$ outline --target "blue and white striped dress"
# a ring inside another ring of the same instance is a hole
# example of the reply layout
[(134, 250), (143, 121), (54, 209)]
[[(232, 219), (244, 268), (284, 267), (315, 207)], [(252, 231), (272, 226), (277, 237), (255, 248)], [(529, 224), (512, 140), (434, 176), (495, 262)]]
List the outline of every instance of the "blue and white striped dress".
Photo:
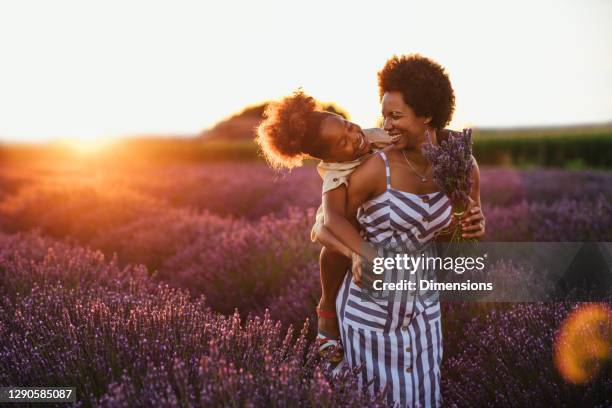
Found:
[[(336, 303), (342, 341), (345, 348), (345, 359), (352, 367), (365, 366), (360, 382), (361, 387), (367, 386), (369, 391), (377, 392), (388, 386), (389, 404), (398, 403), (403, 407), (428, 407), (441, 405), (440, 380), (440, 366), (442, 358), (442, 340), (440, 306), (438, 295), (436, 291), (414, 291), (394, 291), (385, 299), (373, 298), (353, 282), (351, 273), (347, 273), (337, 296)], [(396, 190), (391, 187), (389, 162), (384, 152), (379, 152), (386, 166), (386, 189), (384, 193), (362, 204), (357, 214), (363, 237), (376, 246), (395, 246), (408, 251), (423, 247), (426, 256), (435, 256), (433, 246), (424, 246), (433, 239), (435, 233), (450, 224), (451, 208), (449, 199), (441, 192), (419, 195)], [(434, 278), (421, 268), (416, 274), (409, 274), (402, 270), (391, 270), (391, 281), (426, 279)]]

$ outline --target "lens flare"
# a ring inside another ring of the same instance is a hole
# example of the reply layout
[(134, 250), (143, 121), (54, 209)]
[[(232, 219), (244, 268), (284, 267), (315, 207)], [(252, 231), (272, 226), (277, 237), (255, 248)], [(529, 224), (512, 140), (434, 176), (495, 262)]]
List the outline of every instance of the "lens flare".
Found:
[(596, 376), (604, 364), (612, 355), (612, 311), (606, 304), (588, 304), (577, 309), (570, 314), (562, 324), (556, 338), (554, 354), (555, 364), (559, 372), (566, 381), (575, 384), (586, 384)]

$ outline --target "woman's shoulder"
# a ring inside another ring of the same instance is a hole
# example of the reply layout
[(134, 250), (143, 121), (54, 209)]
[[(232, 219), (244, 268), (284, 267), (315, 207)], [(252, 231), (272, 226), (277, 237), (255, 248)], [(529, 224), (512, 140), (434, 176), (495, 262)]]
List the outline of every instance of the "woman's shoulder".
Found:
[(363, 163), (352, 172), (349, 178), (348, 189), (349, 202), (353, 198), (360, 197), (358, 200), (360, 204), (368, 197), (380, 194), (386, 188), (385, 179), (385, 164), (382, 157), (383, 151), (379, 151), (370, 155), (364, 159)]
[(385, 170), (385, 165), (383, 157), (384, 152), (389, 148), (384, 149), (379, 151), (371, 154), (365, 158), (362, 162), (353, 172), (350, 176), (351, 180), (367, 181), (378, 177), (380, 173), (384, 174)]

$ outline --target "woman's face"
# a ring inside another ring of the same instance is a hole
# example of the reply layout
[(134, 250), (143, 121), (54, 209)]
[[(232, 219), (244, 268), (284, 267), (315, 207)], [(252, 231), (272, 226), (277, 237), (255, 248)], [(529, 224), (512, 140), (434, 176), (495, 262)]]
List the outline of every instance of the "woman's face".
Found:
[(323, 142), (327, 148), (323, 158), (324, 161), (333, 162), (341, 162), (354, 160), (368, 153), (371, 148), (371, 144), (365, 137), (360, 127), (338, 115), (331, 114), (321, 122), (321, 137)]
[(385, 131), (391, 136), (400, 136), (399, 141), (394, 145), (400, 148), (407, 149), (415, 148), (425, 141), (426, 122), (430, 122), (431, 118), (418, 117), (410, 106), (404, 102), (401, 92), (397, 91), (389, 91), (384, 94), (382, 100), (382, 114), (384, 119), (383, 126)]

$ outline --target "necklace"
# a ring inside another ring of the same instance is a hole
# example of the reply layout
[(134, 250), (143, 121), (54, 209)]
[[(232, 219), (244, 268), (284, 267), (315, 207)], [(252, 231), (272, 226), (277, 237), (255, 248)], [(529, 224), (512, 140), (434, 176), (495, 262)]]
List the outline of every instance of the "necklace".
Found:
[[(414, 173), (420, 177), (422, 182), (426, 182), (428, 180), (427, 179), (426, 175), (421, 174), (418, 172), (416, 170), (409, 160), (408, 159), (405, 153), (405, 150), (402, 149), (402, 152), (405, 159), (407, 163)], [(427, 174), (427, 172), (429, 169), (429, 164), (425, 170), (425, 174)]]

